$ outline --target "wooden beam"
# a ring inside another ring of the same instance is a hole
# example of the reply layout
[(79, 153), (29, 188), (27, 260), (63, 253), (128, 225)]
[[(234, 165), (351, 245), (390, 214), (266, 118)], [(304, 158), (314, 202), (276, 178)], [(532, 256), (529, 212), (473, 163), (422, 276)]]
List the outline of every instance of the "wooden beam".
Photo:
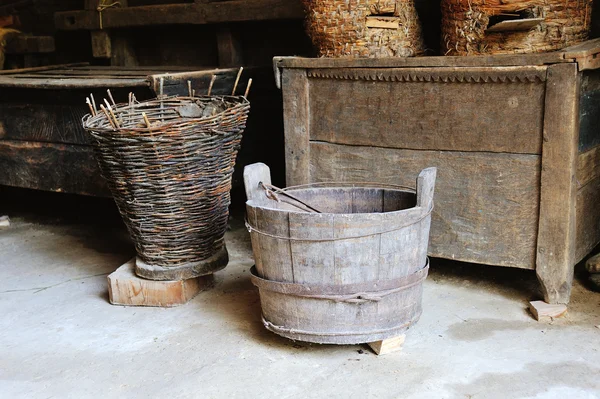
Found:
[(91, 34), (92, 52), (94, 58), (111, 58), (112, 52), (111, 40), (110, 36), (106, 30), (93, 30), (89, 33)]
[(91, 146), (57, 144), (10, 140), (0, 140), (0, 185), (4, 185), (50, 191), (100, 196), (110, 196), (110, 192), (100, 174)]
[[(304, 11), (299, 0), (230, 0), (232, 1), (201, 3), (157, 5), (107, 9), (102, 12), (103, 29), (171, 24), (203, 24), (261, 20), (292, 19), (300, 19), (304, 17)], [(98, 12), (94, 10), (80, 10), (55, 13), (55, 25), (58, 30), (89, 30), (100, 29), (100, 22)]]
[(219, 67), (223, 68), (238, 67), (243, 65), (242, 45), (235, 33), (231, 31), (230, 27), (226, 25), (217, 28), (217, 42), (219, 62)]
[(55, 51), (55, 42), (53, 36), (32, 36), (20, 35), (13, 38), (7, 43), (6, 50), (6, 54), (19, 54), (42, 53), (51, 53)]
[(283, 71), (283, 96), (284, 122), (286, 173), (286, 184), (289, 186), (310, 183), (310, 146), (309, 140), (310, 136), (309, 97), (309, 88), (307, 74), (305, 70), (295, 69), (287, 69)]

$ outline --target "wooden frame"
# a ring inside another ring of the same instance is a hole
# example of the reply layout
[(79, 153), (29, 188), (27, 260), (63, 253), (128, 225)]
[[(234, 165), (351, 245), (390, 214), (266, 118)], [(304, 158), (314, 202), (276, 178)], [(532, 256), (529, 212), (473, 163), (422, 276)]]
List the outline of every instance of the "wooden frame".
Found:
[(404, 177), (423, 167), (437, 166), (439, 175), (429, 255), (476, 263), (514, 267), (536, 270), (545, 300), (550, 303), (569, 303), (574, 264), (584, 258), (600, 240), (600, 215), (596, 209), (600, 196), (600, 133), (596, 132), (600, 117), (600, 67), (596, 60), (600, 49), (600, 40), (594, 40), (559, 52), (535, 55), (460, 57), (429, 57), (398, 59), (314, 59), (283, 57), (274, 59), (276, 79), (283, 91), (287, 185), (293, 185), (319, 181), (369, 181), (400, 184), (413, 184)]

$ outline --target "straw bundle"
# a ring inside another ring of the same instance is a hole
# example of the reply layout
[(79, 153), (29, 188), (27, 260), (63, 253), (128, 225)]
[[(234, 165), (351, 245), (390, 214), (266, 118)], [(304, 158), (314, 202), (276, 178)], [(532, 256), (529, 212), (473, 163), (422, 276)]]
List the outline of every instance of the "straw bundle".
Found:
[[(592, 0), (525, 0), (508, 2), (504, 0), (442, 0), (442, 50), (448, 55), (512, 54), (517, 53), (535, 53), (558, 50), (588, 39), (591, 22)], [(536, 24), (524, 30), (509, 30), (494, 32), (488, 31), (497, 21), (528, 19)]]
[(303, 0), (307, 12), (306, 23), (307, 31), (318, 51), (320, 56), (329, 57), (405, 57), (423, 54), (424, 49), (420, 23), (412, 0)]

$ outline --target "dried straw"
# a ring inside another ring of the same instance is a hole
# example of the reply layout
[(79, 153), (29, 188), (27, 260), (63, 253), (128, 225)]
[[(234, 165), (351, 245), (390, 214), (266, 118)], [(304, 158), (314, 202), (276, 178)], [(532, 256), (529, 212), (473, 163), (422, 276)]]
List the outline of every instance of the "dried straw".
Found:
[[(329, 57), (406, 57), (420, 55), (424, 52), (424, 47), (421, 30), (421, 26), (412, 0), (303, 0), (307, 14), (306, 19), (306, 25), (307, 31), (318, 51), (320, 56)], [(367, 27), (367, 17), (381, 15), (395, 17), (399, 22), (399, 28), (381, 28)]]
[[(442, 50), (447, 55), (513, 54), (518, 53), (535, 53), (558, 50), (588, 39), (591, 21), (592, 0), (534, 0), (516, 1), (494, 0), (442, 0)], [(491, 16), (508, 15), (524, 15), (528, 18), (545, 18), (541, 24), (527, 31), (513, 32), (486, 32)]]

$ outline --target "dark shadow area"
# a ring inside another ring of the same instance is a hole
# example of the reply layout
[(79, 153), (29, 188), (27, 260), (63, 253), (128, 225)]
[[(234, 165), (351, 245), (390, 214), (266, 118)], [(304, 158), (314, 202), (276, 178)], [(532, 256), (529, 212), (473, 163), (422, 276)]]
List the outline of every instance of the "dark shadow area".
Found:
[(112, 198), (104, 198), (42, 191), (0, 186), (0, 215), (7, 215), (13, 219), (21, 219), (25, 222), (42, 225), (61, 225), (66, 233), (74, 237), (86, 247), (102, 253), (134, 253), (133, 245), (130, 240), (117, 208)]
[(541, 298), (541, 290), (534, 270), (476, 264), (437, 258), (432, 258), (430, 261), (430, 270), (428, 278), (436, 282), (442, 282), (457, 285), (467, 285), (474, 284), (484, 286), (486, 290), (511, 298), (519, 297), (522, 298), (523, 302)]

